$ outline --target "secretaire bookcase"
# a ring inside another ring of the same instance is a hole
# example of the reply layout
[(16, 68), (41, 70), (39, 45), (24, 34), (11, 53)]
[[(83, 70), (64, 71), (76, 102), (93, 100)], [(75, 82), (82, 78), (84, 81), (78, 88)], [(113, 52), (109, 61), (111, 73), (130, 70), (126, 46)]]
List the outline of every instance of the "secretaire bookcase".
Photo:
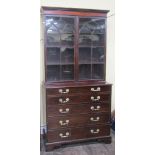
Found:
[(111, 106), (111, 89), (112, 85), (107, 83), (105, 77), (106, 79), (106, 19), (108, 11), (104, 10), (95, 10), (58, 8), (42, 7), (41, 12), (44, 30), (44, 45), (45, 67), (45, 84), (44, 84), (46, 91), (46, 115), (47, 131), (45, 134), (45, 146), (47, 151), (54, 149), (55, 147), (67, 144), (90, 141), (102, 141), (106, 143), (111, 143), (110, 130)]

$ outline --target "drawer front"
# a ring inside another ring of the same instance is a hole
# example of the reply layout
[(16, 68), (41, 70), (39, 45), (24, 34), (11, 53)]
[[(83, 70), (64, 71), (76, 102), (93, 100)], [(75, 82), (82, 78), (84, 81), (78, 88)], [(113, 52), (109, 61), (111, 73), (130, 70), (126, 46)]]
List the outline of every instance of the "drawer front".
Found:
[(69, 127), (75, 127), (79, 126), (92, 125), (106, 123), (110, 123), (110, 113), (97, 113), (95, 114), (83, 114), (77, 115), (79, 114), (65, 116), (49, 117), (47, 119), (48, 125), (48, 129), (62, 128)]
[(62, 129), (61, 131), (61, 129), (50, 131), (48, 131), (47, 135), (47, 139), (49, 143), (54, 142), (62, 141), (83, 139), (92, 138), (94, 138), (106, 136), (110, 135), (110, 125), (98, 125), (94, 126), (84, 127), (78, 128), (74, 128)]
[(77, 105), (73, 104), (72, 105), (70, 104), (63, 104), (65, 105), (57, 104), (48, 104), (47, 107), (47, 116), (63, 115), (78, 114), (94, 113), (99, 112), (109, 112), (110, 110), (110, 103), (99, 103), (93, 104), (89, 103), (87, 104), (75, 104)]
[(111, 91), (111, 85), (105, 85), (103, 86), (93, 86), (77, 87), (71, 87), (55, 88), (47, 88), (46, 91), (47, 95), (61, 95), (65, 96), (70, 94), (79, 93), (79, 94), (82, 93), (91, 93), (93, 94), (101, 92)]
[(106, 94), (102, 94), (86, 95), (70, 95), (69, 97), (69, 95), (65, 97), (60, 96), (58, 97), (54, 97), (50, 95), (47, 95), (47, 104), (72, 104), (83, 103), (88, 102), (92, 103), (92, 102), (96, 103), (99, 102), (110, 101), (111, 97), (111, 94), (109, 93), (104, 93)]

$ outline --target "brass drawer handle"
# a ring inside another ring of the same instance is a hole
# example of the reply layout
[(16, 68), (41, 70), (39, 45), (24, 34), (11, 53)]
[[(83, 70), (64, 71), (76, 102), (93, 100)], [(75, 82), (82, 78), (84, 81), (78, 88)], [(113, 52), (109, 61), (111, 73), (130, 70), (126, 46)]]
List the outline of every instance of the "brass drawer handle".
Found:
[(100, 117), (96, 117), (96, 118), (95, 120), (92, 116), (90, 119), (91, 121), (95, 121), (95, 122), (100, 120)]
[(65, 120), (65, 121), (64, 123), (61, 119), (59, 122), (61, 126), (64, 126), (69, 124), (69, 120)]
[(62, 113), (68, 113), (69, 112), (69, 108), (66, 108), (64, 112), (63, 109), (59, 109), (59, 112)]
[(94, 101), (99, 101), (100, 100), (100, 96), (96, 96), (98, 97), (96, 98), (93, 96), (91, 96), (91, 100)]
[(96, 108), (93, 106), (92, 105), (90, 109), (93, 111), (95, 111), (100, 110), (100, 108), (102, 107), (98, 106)]
[(58, 135), (62, 138), (70, 137), (68, 136), (70, 135), (69, 132), (66, 132), (64, 136), (63, 133), (61, 133)]
[(100, 129), (96, 129), (96, 131), (93, 130), (95, 129), (91, 129), (90, 132), (94, 134), (101, 132), (100, 131)]
[(66, 98), (64, 101), (61, 97), (59, 100), (60, 103), (65, 103), (69, 102), (69, 98)]
[(61, 89), (59, 89), (59, 93), (69, 93), (69, 89), (67, 89), (64, 91)]
[(96, 88), (98, 89), (92, 88), (91, 87), (91, 91), (95, 92), (100, 91), (101, 91), (101, 88), (99, 87)]

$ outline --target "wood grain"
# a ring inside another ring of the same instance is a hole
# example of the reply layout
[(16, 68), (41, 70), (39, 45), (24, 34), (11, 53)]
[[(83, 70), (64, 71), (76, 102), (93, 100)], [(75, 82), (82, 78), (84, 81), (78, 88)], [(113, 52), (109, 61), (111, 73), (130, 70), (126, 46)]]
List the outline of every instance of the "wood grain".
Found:
[(58, 148), (54, 150), (49, 152), (45, 152), (45, 148), (43, 144), (43, 141), (40, 142), (42, 142), (41, 145), (41, 154), (39, 155), (115, 155), (115, 136), (113, 132), (111, 132), (112, 142), (109, 144), (102, 143), (96, 142), (87, 142), (75, 144), (66, 145), (59, 147)]
[[(110, 92), (111, 90), (111, 85), (105, 85), (107, 84), (101, 85), (92, 85), (92, 84), (89, 86), (80, 86), (82, 85), (74, 86), (72, 84), (72, 87), (66, 86), (67, 87), (62, 87), (61, 83), (58, 84), (60, 85), (59, 88), (55, 88), (54, 89), (54, 85), (52, 88), (48, 88), (47, 86), (46, 91), (47, 95), (53, 95), (51, 94), (56, 95), (68, 95), (77, 93), (79, 94), (80, 92), (81, 96), (83, 92), (84, 96), (86, 93), (97, 94), (95, 93), (106, 92)], [(97, 92), (93, 91), (91, 91), (91, 88), (95, 88), (93, 89), (96, 90), (99, 86), (100, 90), (100, 91)], [(59, 90), (59, 89), (63, 89), (61, 90), (64, 92), (68, 89), (69, 89), (69, 92), (68, 93), (60, 93)]]
[[(89, 114), (105, 112), (109, 112), (110, 110), (110, 103), (106, 102), (102, 103), (98, 102), (94, 103), (88, 102), (89, 103), (81, 104), (80, 103), (74, 104), (63, 103), (61, 104), (47, 104), (47, 111), (48, 117), (50, 116), (65, 115), (69, 115), (73, 114), (71, 115), (84, 114)], [(69, 112), (67, 113), (62, 113), (59, 111), (60, 109), (64, 110), (69, 109)]]
[[(57, 142), (67, 141), (74, 140), (91, 138), (96, 137), (94, 138), (98, 137), (109, 136), (110, 134), (110, 125), (94, 125), (96, 126), (90, 125), (92, 126), (89, 126), (73, 128), (59, 129), (51, 131), (48, 131), (47, 135), (47, 139), (48, 143)], [(66, 137), (66, 133), (69, 133), (68, 137), (67, 135)], [(62, 137), (59, 135), (62, 134)], [(91, 132), (92, 131), (94, 132)]]
[[(74, 26), (75, 30), (74, 35), (74, 60), (75, 65), (74, 68), (74, 81), (57, 81), (53, 82), (51, 81), (47, 81), (47, 47), (47, 41), (46, 43), (47, 36), (46, 29), (45, 32), (45, 39), (44, 43), (45, 49), (45, 83), (44, 87), (46, 90), (46, 113), (47, 133), (44, 134), (44, 140), (47, 152), (51, 150), (58, 146), (66, 144), (71, 144), (80, 142), (93, 141), (103, 141), (106, 143), (111, 143), (110, 129), (111, 107), (111, 91), (112, 85), (105, 82), (106, 63), (104, 66), (104, 75), (103, 79), (88, 79), (83, 81), (79, 79), (79, 55), (78, 57), (79, 49), (78, 45), (79, 37), (79, 18), (84, 18), (86, 17), (102, 19), (106, 20), (106, 18), (108, 11), (106, 10), (71, 9), (63, 8), (55, 8), (43, 7), (42, 11), (44, 18), (47, 15), (65, 16), (70, 18), (72, 16), (75, 20)], [(104, 60), (104, 64), (106, 61), (106, 38), (104, 38)], [(65, 123), (69, 120), (68, 124), (64, 126), (61, 125), (60, 120), (63, 124)], [(92, 110), (91, 107), (94, 107), (95, 110)], [(86, 152), (90, 154), (89, 149)], [(65, 153), (68, 155), (70, 153)], [(90, 119), (93, 118), (93, 121)], [(105, 32), (106, 34), (106, 27)]]
[[(110, 123), (110, 117), (109, 113), (96, 113), (94, 114), (84, 114), (76, 115), (78, 114), (72, 115), (64, 116), (48, 117), (47, 120), (48, 124), (48, 128), (49, 130), (52, 129), (56, 128), (71, 127), (85, 126), (89, 125), (93, 125), (106, 123)], [(65, 120), (69, 120), (69, 123), (66, 125), (63, 126), (58, 122), (61, 121), (64, 123), (67, 121)], [(96, 120), (97, 121), (92, 121), (92, 120)]]

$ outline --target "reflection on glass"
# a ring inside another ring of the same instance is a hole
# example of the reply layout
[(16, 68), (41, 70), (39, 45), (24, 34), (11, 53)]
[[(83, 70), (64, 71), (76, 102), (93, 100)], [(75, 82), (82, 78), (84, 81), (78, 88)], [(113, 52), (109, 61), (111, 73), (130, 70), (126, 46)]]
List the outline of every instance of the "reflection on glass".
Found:
[(74, 61), (74, 49), (72, 48), (61, 48), (61, 63), (64, 64), (73, 63)]
[(80, 35), (79, 38), (79, 44), (82, 45), (91, 45), (92, 39), (91, 40), (91, 35)]
[(62, 65), (62, 74), (61, 72), (62, 76), (62, 79), (60, 80), (73, 80), (74, 78), (74, 66), (72, 65)]
[(59, 64), (60, 62), (60, 48), (55, 48), (57, 47), (53, 48), (47, 48), (47, 62), (48, 66), (50, 64)]
[(79, 78), (80, 80), (84, 80), (91, 79), (91, 65), (86, 64), (88, 65), (84, 64), (86, 65), (80, 65), (79, 70)]
[(92, 79), (103, 79), (103, 73), (104, 67), (103, 69), (103, 64), (93, 64), (92, 67)]
[(59, 81), (60, 79), (60, 66), (58, 65), (50, 65), (52, 66), (47, 66), (47, 81)]
[(73, 33), (74, 31), (74, 18), (70, 17), (62, 17), (50, 16), (46, 16), (45, 22), (46, 28), (46, 30), (47, 34), (54, 33)]
[(73, 46), (74, 42), (74, 35), (72, 34), (51, 34), (47, 36), (47, 45), (50, 46), (50, 45), (53, 46), (66, 45)]
[(93, 79), (91, 80), (103, 79), (104, 77), (104, 66), (103, 68), (104, 60), (104, 46), (105, 28), (105, 19), (101, 18), (93, 17), (91, 18), (80, 18), (79, 21), (79, 76), (80, 80), (86, 80)]
[(102, 46), (104, 42), (104, 36), (100, 34), (95, 34), (97, 35), (80, 35), (79, 38), (79, 44), (82, 45), (89, 46), (87, 45), (91, 46), (90, 45)]
[(104, 35), (100, 34), (96, 34), (98, 35), (91, 35), (92, 39), (92, 45), (97, 46), (102, 46), (104, 43)]
[(61, 44), (64, 45), (70, 45), (70, 46), (74, 44), (74, 38), (73, 34), (62, 34), (61, 37)]
[(92, 59), (92, 63), (95, 63), (100, 62), (104, 63), (104, 48), (102, 47), (95, 47), (97, 48), (93, 48)]
[(80, 22), (79, 20), (80, 26), (79, 31), (80, 35), (82, 33), (92, 33), (90, 34), (104, 33), (105, 25), (105, 21), (104, 19), (96, 18), (80, 18)]
[(83, 64), (82, 63), (86, 64), (86, 63), (90, 64), (91, 62), (91, 48), (79, 48), (79, 64)]
[[(47, 15), (45, 21), (46, 31), (47, 41), (46, 39), (47, 45), (47, 69), (46, 76), (48, 81), (53, 81), (74, 80), (74, 36), (74, 17), (63, 17), (51, 16)], [(104, 61), (104, 39), (105, 23), (105, 19), (98, 18), (92, 17), (94, 18), (79, 18), (79, 51), (78, 55), (79, 61), (79, 80), (100, 79), (104, 79), (104, 65), (103, 67)]]
[(73, 37), (74, 29), (74, 18), (72, 17), (61, 17), (51, 16), (47, 15), (45, 21), (46, 28), (47, 44), (48, 46), (52, 46), (67, 45), (73, 45), (74, 41), (74, 35)]
[(58, 34), (49, 34), (51, 35), (47, 35), (47, 45), (60, 45), (60, 35)]

